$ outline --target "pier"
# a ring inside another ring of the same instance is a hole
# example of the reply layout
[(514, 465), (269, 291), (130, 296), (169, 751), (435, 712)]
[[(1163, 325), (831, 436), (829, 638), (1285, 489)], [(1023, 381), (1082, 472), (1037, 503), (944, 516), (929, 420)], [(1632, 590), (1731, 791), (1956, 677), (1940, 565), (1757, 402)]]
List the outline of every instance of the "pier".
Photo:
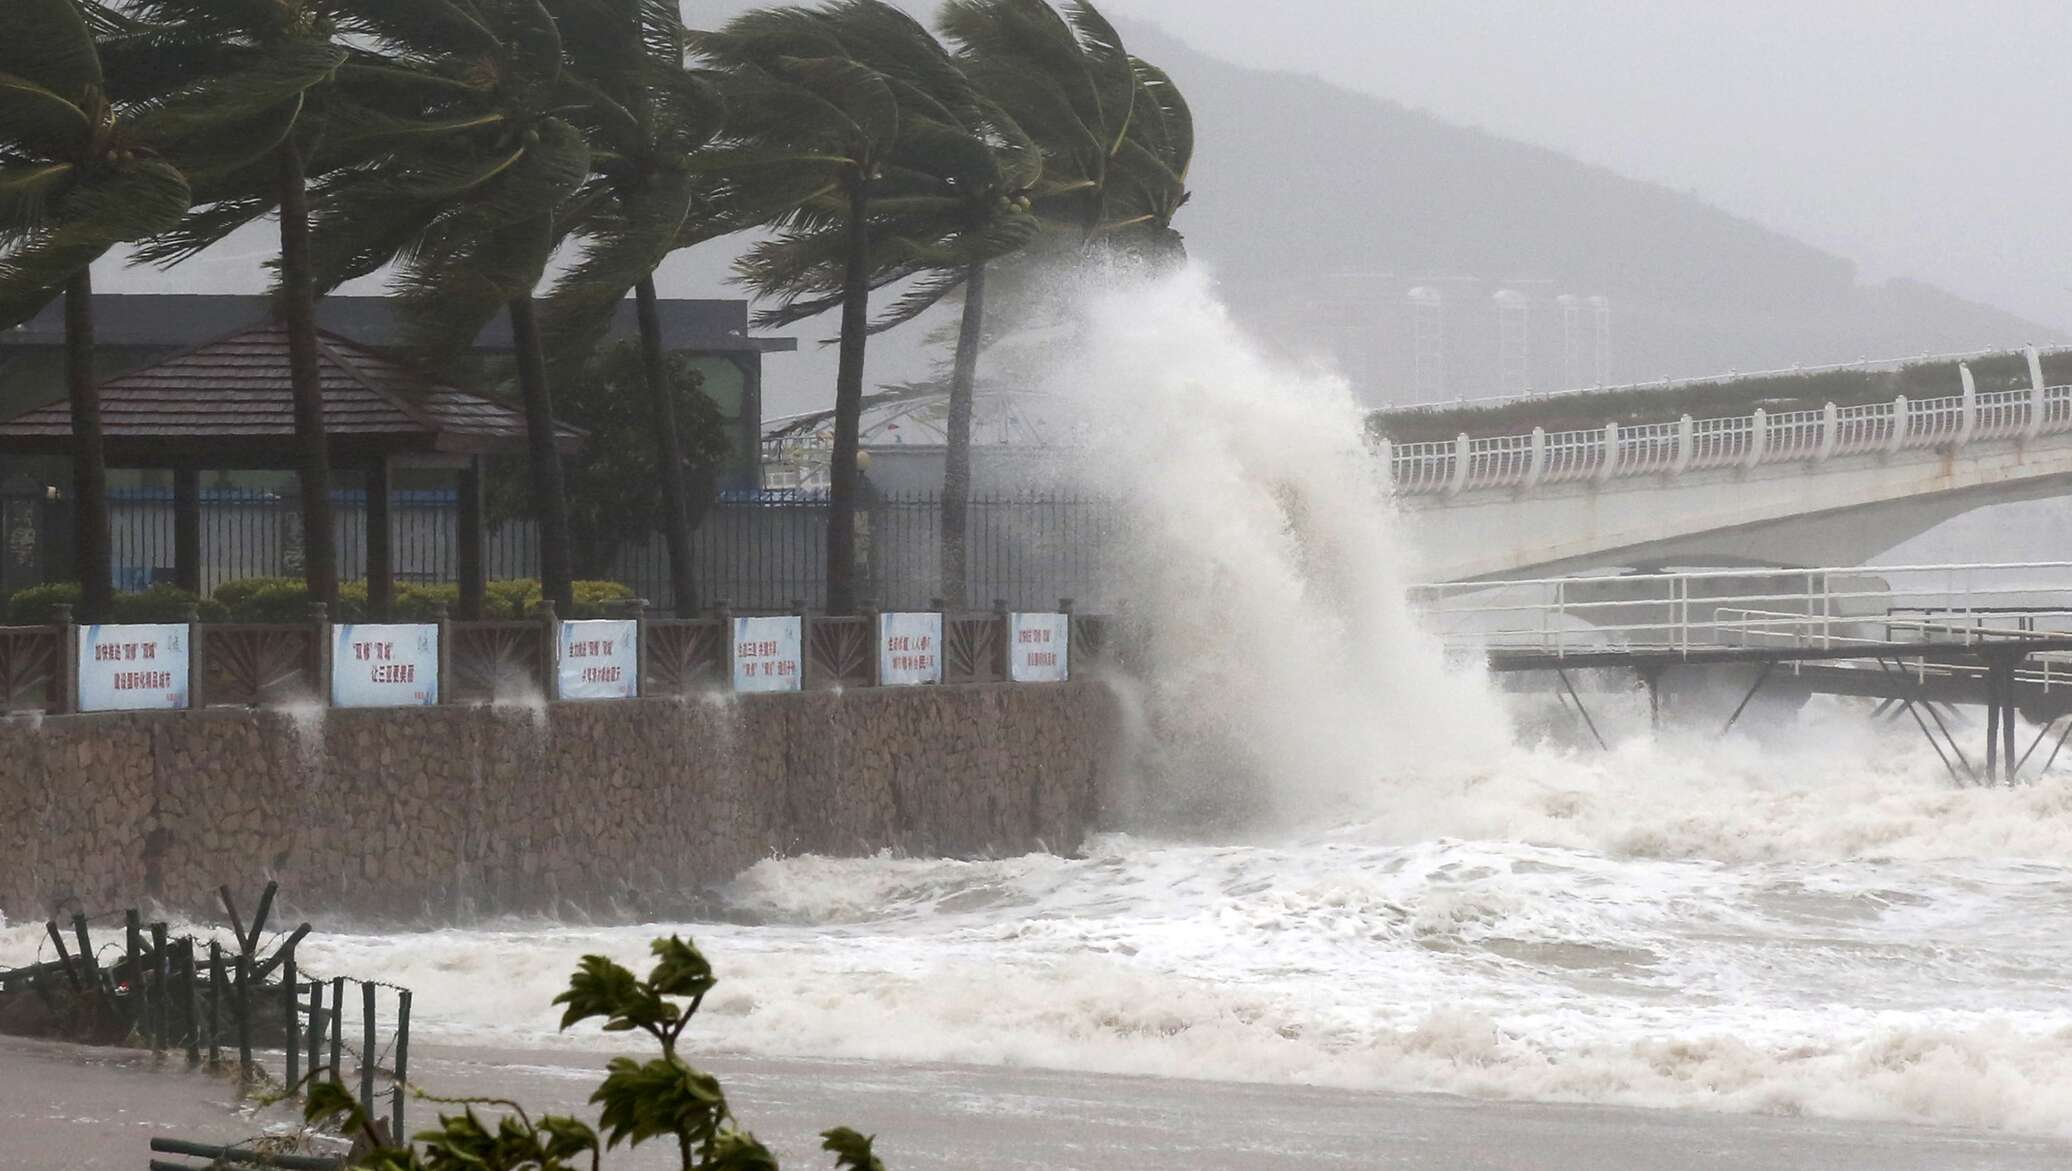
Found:
[[(1912, 720), (1959, 784), (2006, 784), (2049, 770), (2072, 735), (2072, 562), (2051, 562), (1716, 570), (1548, 578), (1523, 581), (1419, 586), (1412, 598), (1454, 658), (1481, 658), (1494, 673), (1546, 672), (1596, 740), (1604, 741), (1569, 673), (1587, 669), (1629, 670), (1649, 693), (1651, 714), (1660, 721), (1665, 673), (1738, 667), (1755, 670), (1738, 703), (1722, 716), (1721, 734), (1733, 728), (1759, 693), (1783, 674), (1811, 692), (1875, 698), (1877, 716)], [(1986, 741), (1975, 755), (1963, 749), (1953, 707), (1983, 708)], [(2025, 748), (2017, 742), (2017, 714), (2039, 728)]]

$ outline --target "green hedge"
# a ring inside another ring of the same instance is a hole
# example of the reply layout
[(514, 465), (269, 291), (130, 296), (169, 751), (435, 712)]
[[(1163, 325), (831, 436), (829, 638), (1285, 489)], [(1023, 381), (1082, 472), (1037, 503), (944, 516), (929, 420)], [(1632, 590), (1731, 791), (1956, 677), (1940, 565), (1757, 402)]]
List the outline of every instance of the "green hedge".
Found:
[[(217, 588), (212, 598), (224, 608), (229, 621), (257, 623), (303, 622), (309, 615), (309, 596), (301, 578), (252, 578), (227, 582)], [(394, 618), (406, 622), (434, 622), (443, 603), (450, 615), (458, 607), (458, 587), (454, 584), (399, 583), (396, 588)], [(517, 619), (532, 616), (544, 595), (537, 579), (489, 581), (485, 592), (485, 619)], [(635, 596), (633, 590), (620, 582), (582, 581), (574, 583), (574, 611), (563, 618), (606, 617), (608, 604)], [(334, 621), (355, 622), (367, 620), (367, 584), (362, 580), (341, 583)]]
[[(141, 592), (116, 594), (107, 620), (113, 623), (164, 623), (185, 621), (191, 607), (203, 622), (230, 621), (228, 609), (215, 599), (206, 599), (168, 584), (160, 584)], [(65, 582), (29, 587), (15, 593), (7, 602), (7, 621), (14, 625), (35, 625), (49, 621), (51, 608), (57, 604), (80, 605), (81, 590), (77, 583)]]

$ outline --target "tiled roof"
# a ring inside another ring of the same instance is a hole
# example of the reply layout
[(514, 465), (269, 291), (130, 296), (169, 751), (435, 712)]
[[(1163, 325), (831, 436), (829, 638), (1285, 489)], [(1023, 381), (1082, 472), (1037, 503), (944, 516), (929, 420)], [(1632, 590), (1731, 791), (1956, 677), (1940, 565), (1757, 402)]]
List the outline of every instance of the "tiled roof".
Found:
[[(295, 430), (286, 327), (270, 324), (248, 329), (108, 380), (100, 388), (103, 429), (108, 441), (232, 442), (291, 438)], [(326, 433), (337, 440), (390, 441), (397, 447), (457, 451), (521, 450), (525, 435), (524, 416), (514, 405), (427, 380), (391, 358), (338, 335), (320, 331), (319, 358)], [(72, 430), (68, 403), (61, 399), (0, 422), (0, 440), (69, 440)], [(558, 443), (566, 449), (581, 445), (581, 430), (557, 424)]]

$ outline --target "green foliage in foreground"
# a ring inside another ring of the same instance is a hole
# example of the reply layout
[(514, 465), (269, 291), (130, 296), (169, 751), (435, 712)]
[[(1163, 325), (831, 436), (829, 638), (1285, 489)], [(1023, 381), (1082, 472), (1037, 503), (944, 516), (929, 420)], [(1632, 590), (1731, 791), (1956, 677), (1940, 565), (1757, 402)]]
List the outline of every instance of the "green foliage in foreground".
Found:
[[(464, 1107), (459, 1115), (441, 1115), (437, 1128), (421, 1131), (408, 1146), (386, 1145), (348, 1089), (312, 1073), (304, 1117), (313, 1124), (337, 1125), (373, 1149), (353, 1165), (363, 1171), (572, 1171), (599, 1167), (605, 1152), (654, 1140), (673, 1142), (683, 1171), (778, 1171), (777, 1158), (734, 1119), (718, 1079), (687, 1064), (677, 1052), (679, 1039), (716, 981), (709, 963), (691, 942), (672, 935), (650, 945), (657, 962), (645, 980), (601, 955), (585, 956), (555, 1004), (566, 1006), (560, 1028), (599, 1018), (606, 1032), (644, 1032), (658, 1045), (659, 1057), (615, 1057), (589, 1102), (600, 1107), (597, 1126), (570, 1116), (545, 1115), (534, 1121), (515, 1101), (483, 1098), (430, 1099)], [(885, 1171), (872, 1149), (873, 1140), (846, 1127), (823, 1131), (823, 1148), (834, 1154), (838, 1171)], [(476, 1115), (475, 1106), (494, 1106), (505, 1113), (493, 1122)]]

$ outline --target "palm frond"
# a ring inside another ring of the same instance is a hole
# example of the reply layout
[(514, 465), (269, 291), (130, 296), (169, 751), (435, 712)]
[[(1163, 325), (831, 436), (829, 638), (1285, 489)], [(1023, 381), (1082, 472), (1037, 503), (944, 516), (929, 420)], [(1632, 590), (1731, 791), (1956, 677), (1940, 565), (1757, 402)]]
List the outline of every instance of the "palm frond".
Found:
[(189, 188), (177, 169), (156, 160), (139, 160), (73, 187), (49, 213), (42, 227), (21, 238), (0, 260), (0, 329), (19, 324), (58, 294), (70, 278), (116, 245), (143, 239), (174, 226), (189, 206)]

